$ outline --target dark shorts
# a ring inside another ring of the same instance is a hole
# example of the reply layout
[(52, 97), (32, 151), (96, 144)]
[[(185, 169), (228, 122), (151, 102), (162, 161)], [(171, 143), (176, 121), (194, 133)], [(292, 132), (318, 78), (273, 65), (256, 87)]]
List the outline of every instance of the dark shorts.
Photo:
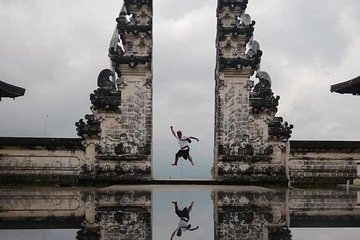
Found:
[(188, 222), (190, 218), (189, 213), (189, 209), (188, 211), (187, 207), (183, 208), (182, 210), (176, 209), (175, 213), (176, 213), (178, 217)]
[(176, 157), (179, 158), (181, 157), (185, 159), (185, 160), (188, 158), (189, 154), (190, 148), (188, 147), (189, 148), (181, 149), (176, 153)]

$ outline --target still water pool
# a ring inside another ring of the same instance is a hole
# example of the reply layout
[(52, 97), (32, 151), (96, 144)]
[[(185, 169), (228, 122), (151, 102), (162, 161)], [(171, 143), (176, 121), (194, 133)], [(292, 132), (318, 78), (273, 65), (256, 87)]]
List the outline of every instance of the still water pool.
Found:
[(200, 186), (176, 185), (138, 186), (115, 186), (103, 188), (0, 188), (0, 240), (50, 240), (77, 239), (81, 240), (152, 239), (156, 240), (171, 239), (207, 239), (243, 239), (247, 240), (264, 239), (298, 239), (360, 239), (360, 191), (341, 189), (273, 189), (250, 186)]

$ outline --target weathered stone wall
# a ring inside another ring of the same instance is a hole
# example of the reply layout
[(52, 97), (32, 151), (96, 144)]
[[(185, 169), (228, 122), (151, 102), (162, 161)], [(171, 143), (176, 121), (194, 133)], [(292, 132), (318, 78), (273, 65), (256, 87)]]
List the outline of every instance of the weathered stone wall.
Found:
[(108, 240), (123, 239), (142, 239), (147, 240), (152, 239), (151, 212), (151, 190), (134, 187), (130, 188), (112, 188), (96, 190), (88, 189), (64, 188), (34, 188), (0, 189), (0, 228), (14, 229), (31, 228), (79, 228), (77, 239), (81, 240), (96, 239)]
[(291, 185), (304, 184), (309, 186), (319, 184), (332, 184), (336, 183), (341, 184), (345, 184), (348, 180), (352, 181), (357, 175), (357, 165), (360, 161), (360, 142), (342, 141), (290, 141), (291, 149), (288, 163), (290, 182)]
[[(286, 169), (285, 171), (287, 141), (290, 136), (292, 126), (282, 122), (282, 118), (276, 117), (277, 108), (279, 97), (275, 97), (271, 89), (271, 77), (265, 72), (259, 71), (262, 52), (259, 44), (253, 37), (255, 21), (251, 21), (251, 16), (245, 13), (248, 1), (219, 0), (217, 11), (218, 22), (216, 43), (217, 47), (217, 61), (215, 73), (216, 86), (215, 91), (215, 141), (213, 175), (215, 179), (248, 182), (256, 181), (261, 182), (267, 181), (280, 182), (286, 181)], [(254, 79), (249, 78), (256, 73), (258, 81), (254, 87)]]
[(45, 182), (68, 183), (73, 184), (78, 182), (82, 167), (85, 163), (85, 155), (84, 148), (81, 143), (80, 139), (67, 139), (45, 138), (0, 138), (0, 168), (1, 182), (16, 183), (17, 181), (22, 182)]

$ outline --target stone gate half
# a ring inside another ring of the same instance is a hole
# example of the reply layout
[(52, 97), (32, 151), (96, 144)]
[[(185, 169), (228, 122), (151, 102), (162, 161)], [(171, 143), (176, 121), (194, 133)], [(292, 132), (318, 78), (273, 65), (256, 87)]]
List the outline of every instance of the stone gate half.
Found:
[[(218, 0), (217, 15), (217, 35), (216, 40), (217, 54), (215, 74), (216, 85), (215, 90), (215, 141), (213, 175), (217, 180), (256, 181), (286, 181), (286, 154), (288, 147), (288, 140), (291, 134), (292, 125), (288, 125), (281, 117), (275, 117), (280, 96), (274, 96), (271, 87), (271, 79), (268, 73), (260, 70), (260, 65), (262, 53), (260, 46), (253, 36), (255, 21), (252, 21), (250, 15), (245, 12), (249, 0)], [(251, 76), (255, 76), (258, 80), (255, 86)]]
[(85, 119), (76, 123), (78, 135), (82, 137), (86, 148), (86, 164), (83, 169), (83, 176), (93, 175), (97, 178), (118, 180), (125, 179), (151, 179), (152, 137), (152, 0), (124, 0), (124, 4), (117, 20), (117, 25), (110, 43), (109, 56), (111, 63), (111, 69), (105, 69), (100, 72), (98, 79), (98, 88), (90, 95), (92, 115), (85, 115)]

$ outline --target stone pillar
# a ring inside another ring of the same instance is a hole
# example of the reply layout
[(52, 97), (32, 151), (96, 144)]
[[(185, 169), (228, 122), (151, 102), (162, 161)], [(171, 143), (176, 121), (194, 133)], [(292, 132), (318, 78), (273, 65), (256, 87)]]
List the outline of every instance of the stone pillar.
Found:
[[(279, 97), (274, 95), (271, 89), (271, 78), (267, 73), (259, 70), (262, 54), (259, 43), (253, 39), (255, 21), (252, 21), (250, 15), (246, 14), (247, 0), (240, 1), (232, 0), (219, 0), (217, 11), (217, 37), (216, 41), (217, 51), (217, 61), (215, 73), (216, 88), (215, 93), (215, 142), (213, 175), (216, 180), (245, 181), (269, 181), (273, 182), (286, 181), (286, 154), (287, 142), (290, 136), (292, 127), (276, 115)], [(254, 80), (249, 77), (256, 76), (258, 82), (254, 87)]]
[[(95, 149), (94, 155), (87, 155), (87, 161), (95, 167), (89, 167), (96, 179), (115, 180), (128, 180), (132, 179), (143, 180), (151, 180), (152, 138), (152, 0), (125, 0), (117, 21), (117, 25), (110, 44), (109, 55), (111, 62), (111, 69), (102, 70), (98, 78), (98, 88), (90, 97), (92, 104), (92, 115), (86, 116), (93, 121), (84, 125), (77, 123), (79, 135), (83, 137), (88, 148)], [(91, 123), (96, 126), (96, 132), (88, 133), (82, 129), (90, 128)], [(90, 172), (85, 172), (84, 177), (89, 176)], [(96, 143), (94, 148), (94, 138)], [(94, 152), (90, 150), (86, 153)]]

